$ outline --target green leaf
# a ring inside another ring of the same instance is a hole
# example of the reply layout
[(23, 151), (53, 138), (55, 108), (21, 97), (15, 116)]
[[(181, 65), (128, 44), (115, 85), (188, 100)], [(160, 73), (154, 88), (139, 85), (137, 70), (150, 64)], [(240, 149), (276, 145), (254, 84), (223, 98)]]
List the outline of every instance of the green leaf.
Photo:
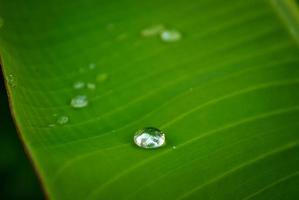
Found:
[[(241, 1), (201, 0), (180, 1), (176, 0), (158, 1), (121, 0), (117, 1), (41, 1), (33, 0), (21, 1), (1, 0), (0, 9), (3, 25), (0, 31), (0, 50), (14, 117), (24, 142), (30, 153), (50, 199), (144, 199), (298, 199), (299, 169), (299, 88), (298, 9), (294, 1), (262, 0)], [(139, 149), (133, 142), (133, 135), (139, 128), (154, 126), (165, 132), (167, 143), (165, 147), (154, 150)], [(141, 34), (145, 29), (164, 25), (166, 29), (180, 31), (181, 39), (171, 42), (161, 41), (159, 35), (145, 36)], [(71, 99), (78, 95), (86, 95), (89, 102), (86, 107), (74, 109), (70, 105)], [(96, 84), (96, 89), (74, 89), (73, 84), (79, 81)], [(66, 116), (70, 120), (64, 124), (56, 124), (58, 116)]]

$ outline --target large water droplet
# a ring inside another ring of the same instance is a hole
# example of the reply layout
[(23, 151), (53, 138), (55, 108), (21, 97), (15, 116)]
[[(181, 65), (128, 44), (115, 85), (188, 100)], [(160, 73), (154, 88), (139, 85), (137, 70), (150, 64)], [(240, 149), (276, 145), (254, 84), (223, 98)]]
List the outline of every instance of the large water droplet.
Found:
[(57, 119), (57, 124), (63, 125), (69, 122), (69, 117), (64, 115), (63, 116), (59, 116)]
[(164, 25), (160, 24), (156, 25), (154, 25), (142, 30), (141, 33), (142, 36), (147, 37), (155, 36), (159, 34), (165, 29)]
[(85, 87), (85, 83), (81, 81), (78, 81), (74, 83), (73, 86), (74, 89), (83, 89)]
[(17, 87), (16, 86), (16, 80), (14, 75), (10, 74), (9, 74), (7, 78), (7, 81), (8, 85), (12, 87), (13, 88)]
[(165, 143), (165, 134), (160, 131), (159, 129), (151, 127), (147, 127), (136, 132), (134, 136), (134, 141), (136, 145), (142, 148), (158, 148), (164, 145)]
[(161, 32), (160, 36), (162, 41), (167, 42), (174, 42), (179, 41), (182, 37), (182, 35), (179, 31), (175, 30), (165, 30)]
[(84, 95), (77, 95), (79, 96), (74, 96), (76, 97), (72, 98), (70, 105), (74, 108), (82, 108), (87, 106), (88, 104), (88, 100), (86, 96)]

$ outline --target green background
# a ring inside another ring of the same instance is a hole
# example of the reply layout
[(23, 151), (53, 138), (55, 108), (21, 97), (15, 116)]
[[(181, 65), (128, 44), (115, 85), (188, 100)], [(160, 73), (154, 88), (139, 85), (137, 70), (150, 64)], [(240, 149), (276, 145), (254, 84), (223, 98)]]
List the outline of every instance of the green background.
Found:
[[(26, 147), (31, 156), (49, 198), (54, 199), (246, 199), (298, 199), (299, 171), (299, 120), (299, 89), (298, 9), (293, 1), (263, 0), (239, 1), (204, 0), (174, 1), (143, 1), (131, 0), (107, 1), (72, 1), (0, 0), (0, 9), (3, 25), (0, 30), (0, 52), (4, 73), (16, 123)], [(166, 133), (167, 145), (163, 148), (153, 151), (137, 148), (132, 141), (134, 132), (146, 126), (155, 126)], [(147, 38), (140, 35), (141, 30), (157, 24), (163, 24), (166, 28), (179, 30), (183, 37), (179, 42), (165, 43), (157, 36)], [(74, 109), (70, 106), (70, 100), (77, 95), (86, 95), (90, 102), (86, 108)], [(77, 81), (96, 83), (96, 90), (75, 90), (72, 85)], [(57, 120), (57, 116), (68, 116), (70, 120), (67, 124), (50, 127)], [(95, 70), (87, 67), (92, 63), (96, 65)], [(105, 75), (107, 80), (97, 80)]]

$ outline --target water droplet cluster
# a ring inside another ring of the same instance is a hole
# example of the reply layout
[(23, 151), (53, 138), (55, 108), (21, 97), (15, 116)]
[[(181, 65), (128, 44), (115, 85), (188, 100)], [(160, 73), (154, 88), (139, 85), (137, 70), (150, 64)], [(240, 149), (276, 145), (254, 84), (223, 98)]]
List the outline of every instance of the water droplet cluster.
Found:
[(150, 37), (159, 36), (162, 41), (168, 43), (172, 42), (176, 42), (182, 39), (182, 35), (181, 32), (175, 29), (171, 29), (165, 28), (166, 27), (162, 24), (157, 24), (159, 25), (153, 25), (149, 27), (144, 29), (141, 31), (141, 35), (144, 37)]

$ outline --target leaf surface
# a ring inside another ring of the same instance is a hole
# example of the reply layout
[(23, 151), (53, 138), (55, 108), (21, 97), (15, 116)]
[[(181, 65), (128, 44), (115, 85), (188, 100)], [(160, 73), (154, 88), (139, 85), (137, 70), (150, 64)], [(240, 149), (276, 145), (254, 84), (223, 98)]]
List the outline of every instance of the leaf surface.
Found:
[[(299, 169), (299, 89), (298, 10), (294, 1), (258, 0), (244, 1), (199, 0), (180, 1), (176, 0), (152, 1), (123, 0), (117, 1), (38, 1), (34, 0), (18, 1), (1, 0), (0, 11), (3, 23), (0, 32), (0, 51), (12, 107), (16, 122), (50, 198), (62, 200), (72, 199), (144, 199), (286, 199), (298, 199)], [(167, 146), (156, 150), (146, 150), (136, 147), (133, 142), (133, 135), (138, 129), (149, 126), (159, 128), (166, 134)], [(170, 30), (178, 30), (183, 37), (175, 42), (165, 42), (157, 35), (147, 37), (141, 34), (146, 28), (161, 25)], [(75, 109), (70, 106), (71, 99), (78, 95), (86, 95), (89, 102), (86, 108)], [(96, 84), (96, 89), (74, 89), (73, 84), (80, 82)], [(56, 123), (58, 116), (67, 116), (70, 120), (64, 125)]]

